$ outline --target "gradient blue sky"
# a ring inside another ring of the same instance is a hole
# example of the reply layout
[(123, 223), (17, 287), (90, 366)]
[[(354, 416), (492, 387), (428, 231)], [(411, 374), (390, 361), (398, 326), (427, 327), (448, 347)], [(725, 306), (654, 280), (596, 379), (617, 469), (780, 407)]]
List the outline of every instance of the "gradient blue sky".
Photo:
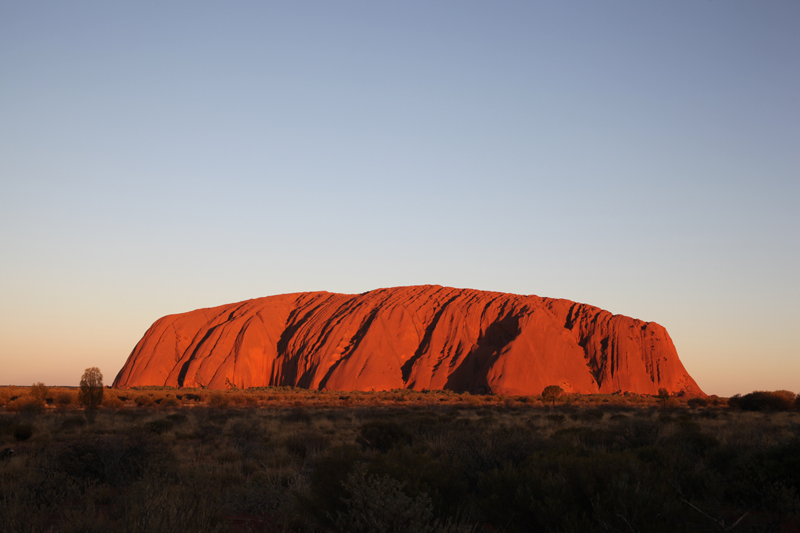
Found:
[(99, 366), (110, 383), (149, 324), (163, 315), (278, 293), (317, 290), (355, 293), (388, 286), (431, 284), (567, 298), (666, 326), (686, 367), (706, 392), (727, 395), (759, 389), (800, 389), (800, 2), (788, 1), (571, 2), (216, 2), (1, 2), (0, 20), (0, 384), (76, 384), (86, 366)]

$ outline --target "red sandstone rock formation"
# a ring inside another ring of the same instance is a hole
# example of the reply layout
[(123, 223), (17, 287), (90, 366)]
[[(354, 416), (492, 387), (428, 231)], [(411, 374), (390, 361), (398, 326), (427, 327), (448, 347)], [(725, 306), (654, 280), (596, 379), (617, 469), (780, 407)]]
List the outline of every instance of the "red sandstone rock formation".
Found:
[(432, 286), (416, 286), (374, 290), (357, 296), (322, 292), (279, 295), (163, 317), (146, 332), (115, 379), (114, 386), (160, 385), (211, 388), (271, 386), (292, 386), (326, 390), (443, 389), (510, 394), (538, 394), (548, 385), (557, 384), (569, 391), (581, 393), (608, 393), (618, 391), (655, 394), (660, 387), (693, 395), (704, 394), (687, 373), (666, 330), (658, 324), (612, 314), (598, 308), (565, 300)]

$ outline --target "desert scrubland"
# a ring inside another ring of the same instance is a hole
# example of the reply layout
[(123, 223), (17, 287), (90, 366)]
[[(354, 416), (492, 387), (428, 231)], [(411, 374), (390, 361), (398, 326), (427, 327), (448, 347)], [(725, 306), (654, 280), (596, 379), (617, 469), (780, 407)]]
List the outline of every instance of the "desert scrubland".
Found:
[(326, 392), (279, 388), (216, 391), (146, 387), (126, 390), (105, 389), (101, 406), (88, 412), (78, 402), (78, 389), (42, 387), (0, 387), (0, 523), (6, 532), (175, 531), (419, 532), (626, 531), (797, 531), (800, 506), (800, 415), (793, 393), (784, 392), (731, 398), (656, 397), (632, 394), (564, 395), (550, 400), (535, 396), (468, 395), (444, 391)]

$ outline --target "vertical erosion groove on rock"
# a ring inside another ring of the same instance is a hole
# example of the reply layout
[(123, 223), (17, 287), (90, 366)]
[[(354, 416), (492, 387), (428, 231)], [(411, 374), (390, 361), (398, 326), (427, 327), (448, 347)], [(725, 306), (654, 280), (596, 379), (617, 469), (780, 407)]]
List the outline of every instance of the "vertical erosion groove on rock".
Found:
[(560, 385), (567, 393), (609, 393), (619, 391), (654, 394), (661, 388), (691, 395), (704, 395), (687, 373), (666, 330), (658, 324), (613, 314), (595, 307), (566, 300), (433, 286), (417, 286), (374, 290), (357, 296), (320, 292), (279, 295), (164, 317), (155, 322), (140, 340), (114, 381), (116, 387), (155, 385), (214, 388), (272, 386), (293, 386), (327, 390), (447, 389), (459, 392), (488, 392), (506, 394), (539, 394), (548, 385)]

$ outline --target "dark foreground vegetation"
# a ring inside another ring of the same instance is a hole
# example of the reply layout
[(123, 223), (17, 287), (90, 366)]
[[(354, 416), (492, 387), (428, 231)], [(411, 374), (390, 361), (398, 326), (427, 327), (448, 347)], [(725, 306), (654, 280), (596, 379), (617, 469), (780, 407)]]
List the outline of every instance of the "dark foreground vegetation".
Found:
[(701, 399), (616, 395), (540, 397), (467, 396), (444, 392), (324, 393), (278, 389), (216, 392), (159, 388), (118, 391), (105, 389), (101, 405), (90, 415), (80, 406), (75, 388), (0, 388), (0, 450), (14, 450), (0, 455), (0, 529), (5, 532), (297, 531), (302, 532), (564, 532), (798, 531), (800, 504), (800, 419), (794, 394), (782, 392), (759, 398)]

